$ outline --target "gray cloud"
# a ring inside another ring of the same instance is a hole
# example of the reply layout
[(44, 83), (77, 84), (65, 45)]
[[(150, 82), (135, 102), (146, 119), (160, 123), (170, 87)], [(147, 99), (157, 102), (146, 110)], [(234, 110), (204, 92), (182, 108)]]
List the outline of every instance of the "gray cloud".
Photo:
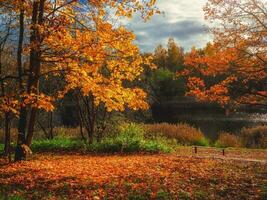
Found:
[(203, 34), (207, 28), (203, 27), (205, 26), (199, 23), (199, 22), (188, 20), (183, 20), (185, 21), (181, 21), (173, 23), (161, 22), (163, 23), (154, 24), (151, 26), (146, 27), (145, 32), (144, 29), (135, 29), (135, 31), (137, 35), (140, 39), (144, 39), (144, 36), (149, 37), (153, 37), (154, 39), (161, 38), (170, 37), (168, 36), (174, 37), (181, 40), (185, 40), (190, 39), (190, 38), (200, 34)]
[(136, 36), (136, 42), (140, 47), (141, 51), (152, 51), (158, 43), (166, 44), (169, 37), (173, 37), (177, 42), (187, 50), (194, 46), (201, 46), (202, 43), (206, 43), (209, 39), (208, 28), (199, 21), (195, 21), (188, 19), (190, 20), (186, 20), (175, 22), (158, 21), (157, 23), (149, 24), (146, 26), (142, 26), (138, 25), (129, 27), (131, 29), (135, 32)]
[(185, 50), (189, 50), (193, 46), (199, 47), (203, 47), (207, 42), (211, 40), (211, 36), (207, 30), (207, 25), (204, 19), (204, 14), (201, 7), (205, 4), (206, 0), (158, 0), (158, 7), (166, 14), (162, 15), (158, 15), (154, 16), (151, 20), (146, 23), (142, 22), (139, 16), (135, 16), (131, 21), (125, 24), (129, 29), (135, 32), (137, 38), (136, 41), (142, 51), (152, 51), (159, 44), (166, 44), (169, 37), (173, 37), (179, 45), (185, 48)]

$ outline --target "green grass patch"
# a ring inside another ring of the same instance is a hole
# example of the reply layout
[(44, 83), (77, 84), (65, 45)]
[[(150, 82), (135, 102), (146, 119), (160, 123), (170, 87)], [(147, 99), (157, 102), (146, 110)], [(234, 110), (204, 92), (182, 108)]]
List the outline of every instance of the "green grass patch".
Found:
[(35, 152), (52, 151), (70, 151), (74, 150), (90, 152), (101, 153), (132, 153), (139, 152), (158, 153), (162, 152), (166, 153), (172, 151), (172, 145), (168, 144), (167, 139), (159, 138), (148, 139), (144, 137), (144, 132), (142, 127), (136, 124), (130, 123), (132, 124), (125, 124), (120, 127), (118, 133), (108, 136), (104, 138), (99, 142), (94, 141), (93, 144), (88, 144), (81, 140), (73, 138), (59, 136), (51, 140), (46, 139), (40, 140), (34, 140), (30, 148)]
[(31, 149), (34, 151), (48, 151), (71, 150), (78, 150), (84, 148), (85, 145), (83, 141), (76, 139), (59, 137), (51, 140), (46, 139), (44, 140), (36, 140), (32, 142)]

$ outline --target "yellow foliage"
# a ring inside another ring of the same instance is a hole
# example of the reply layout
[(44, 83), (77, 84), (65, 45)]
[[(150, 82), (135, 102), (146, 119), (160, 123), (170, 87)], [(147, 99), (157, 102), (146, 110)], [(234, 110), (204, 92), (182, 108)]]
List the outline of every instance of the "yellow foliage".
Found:
[[(39, 94), (38, 88), (26, 89), (28, 91), (16, 97), (21, 101), (20, 106), (28, 106), (49, 111), (54, 110), (53, 101), (57, 98), (61, 98), (69, 91), (75, 89), (79, 89), (84, 96), (93, 95), (95, 105), (103, 103), (108, 111), (116, 110), (122, 111), (127, 107), (134, 109), (147, 109), (146, 94), (142, 89), (136, 88), (126, 87), (127, 83), (138, 79), (144, 70), (142, 64), (151, 65), (151, 58), (142, 56), (139, 51), (138, 47), (134, 44), (135, 36), (133, 32), (129, 31), (124, 27), (115, 26), (109, 18), (110, 11), (114, 12), (112, 17), (132, 17), (134, 12), (140, 12), (143, 19), (146, 20), (154, 14), (159, 12), (155, 6), (156, 0), (92, 0), (84, 2), (80, 1), (73, 1), (59, 0), (57, 1), (44, 1), (44, 16), (38, 19), (36, 23), (25, 24), (25, 28), (33, 31), (39, 39), (27, 45), (24, 50), (24, 56), (29, 56), (29, 53), (37, 49), (41, 52), (41, 58), (42, 62), (40, 76), (38, 75), (37, 79), (42, 76), (48, 77), (48, 75), (63, 76), (65, 83), (65, 87), (62, 91), (57, 91), (55, 97), (48, 96), (43, 93)], [(13, 12), (20, 13), (23, 9), (25, 20), (23, 21), (31, 20), (34, 5), (40, 6), (43, 1), (36, 1), (26, 0), (22, 1), (16, 0), (9, 1), (5, 0), (1, 0), (1, 3), (8, 6)], [(10, 110), (13, 112), (17, 112), (13, 105), (15, 102), (10, 99), (10, 102), (3, 100), (3, 110)], [(35, 74), (32, 70), (30, 73)]]
[[(152, 57), (141, 56), (138, 47), (134, 44), (135, 36), (132, 32), (127, 30), (123, 27), (115, 27), (109, 22), (103, 19), (103, 15), (105, 15), (105, 10), (102, 3), (107, 3), (111, 6), (117, 9), (117, 15), (129, 16), (133, 11), (129, 6), (134, 4), (142, 10), (144, 8), (139, 1), (123, 1), (119, 3), (116, 1), (92, 1), (96, 10), (91, 17), (90, 28), (86, 28), (81, 30), (76, 29), (74, 34), (71, 28), (72, 22), (70, 21), (56, 29), (52, 30), (53, 34), (50, 34), (44, 41), (46, 45), (57, 55), (64, 52), (61, 56), (44, 58), (48, 61), (60, 61), (55, 64), (54, 68), (64, 71), (64, 77), (67, 83), (64, 91), (60, 91), (60, 97), (68, 91), (75, 89), (80, 89), (83, 95), (93, 95), (95, 105), (103, 103), (108, 111), (116, 110), (121, 112), (127, 107), (135, 110), (140, 109), (147, 109), (148, 105), (146, 102), (146, 94), (142, 89), (126, 87), (124, 82), (130, 82), (138, 79), (143, 71), (143, 64), (154, 67), (151, 63)], [(156, 2), (151, 0), (148, 7), (148, 11)]]

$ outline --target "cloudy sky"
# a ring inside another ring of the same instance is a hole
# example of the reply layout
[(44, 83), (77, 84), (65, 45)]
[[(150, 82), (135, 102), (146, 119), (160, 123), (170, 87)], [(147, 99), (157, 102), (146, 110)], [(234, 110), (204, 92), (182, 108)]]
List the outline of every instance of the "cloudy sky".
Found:
[(153, 51), (155, 47), (159, 44), (165, 45), (167, 42), (169, 37), (173, 37), (178, 44), (188, 50), (193, 46), (199, 47), (203, 47), (207, 42), (211, 40), (211, 36), (207, 33), (206, 28), (206, 24), (207, 24), (204, 20), (204, 14), (202, 9), (206, 2), (206, 0), (157, 0), (157, 6), (164, 14), (154, 16), (151, 20), (145, 23), (140, 20), (140, 17), (136, 16), (129, 22), (125, 25), (130, 29), (134, 31), (137, 37), (137, 43), (143, 52)]

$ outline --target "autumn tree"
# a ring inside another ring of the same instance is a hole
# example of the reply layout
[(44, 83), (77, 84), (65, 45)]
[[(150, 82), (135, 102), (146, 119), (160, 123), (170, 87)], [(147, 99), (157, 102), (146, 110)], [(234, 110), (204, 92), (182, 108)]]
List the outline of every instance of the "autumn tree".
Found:
[[(154, 6), (155, 0), (142, 1), (138, 0), (125, 0), (121, 1), (109, 0), (93, 1), (95, 0), (81, 1), (73, 0), (69, 1), (61, 0), (51, 1), (41, 0), (27, 1), (29, 0), (11, 1), (2, 0), (0, 5), (8, 7), (19, 16), (19, 29), (17, 53), (17, 67), (20, 109), (19, 110), (18, 137), (15, 160), (20, 160), (25, 159), (27, 151), (32, 139), (38, 109), (44, 109), (48, 111), (54, 110), (53, 101), (56, 99), (61, 98), (70, 91), (77, 90), (84, 96), (88, 96), (92, 97), (92, 102), (95, 107), (103, 105), (108, 112), (113, 110), (122, 111), (127, 107), (133, 109), (145, 109), (149, 106), (146, 102), (146, 93), (141, 89), (137, 87), (133, 88), (125, 87), (125, 82), (134, 80), (143, 72), (142, 63), (149, 63), (151, 58), (144, 58), (140, 55), (138, 47), (133, 42), (135, 38), (134, 34), (123, 27), (112, 24), (112, 18), (117, 17), (131, 17), (134, 12), (140, 12), (143, 19), (146, 20), (157, 11)], [(40, 90), (41, 77), (60, 77), (64, 87), (59, 90), (53, 95)]]
[(10, 43), (12, 42), (12, 37), (14, 30), (15, 26), (15, 22), (13, 13), (9, 9), (5, 10), (0, 9), (0, 21), (1, 19), (0, 28), (1, 26), (0, 33), (0, 91), (0, 116), (4, 118), (4, 134), (5, 138), (4, 155), (6, 156), (10, 155), (10, 139), (11, 141), (10, 134), (11, 122), (17, 112), (16, 107), (17, 106), (16, 93), (14, 89), (15, 83), (14, 85), (15, 71), (15, 61), (13, 58), (14, 54), (13, 47)]
[(186, 76), (188, 80), (189, 95), (193, 95), (204, 101), (213, 101), (218, 102), (225, 107), (231, 107), (240, 104), (244, 104), (261, 105), (266, 106), (267, 98), (266, 84), (267, 80), (267, 70), (266, 66), (267, 56), (266, 36), (267, 32), (267, 9), (266, 1), (260, 0), (244, 0), (240, 1), (216, 0), (209, 0), (205, 8), (206, 16), (207, 20), (214, 22), (213, 32), (214, 38), (214, 42), (208, 45), (202, 50), (198, 50), (194, 49), (187, 55), (186, 60), (187, 67), (180, 75)]
[(182, 68), (183, 67), (184, 59), (184, 55), (183, 48), (179, 47), (175, 42), (173, 38), (169, 38), (168, 42), (167, 57), (167, 66), (170, 71), (174, 72)]
[(159, 68), (167, 69), (170, 71), (175, 72), (182, 69), (184, 64), (184, 52), (183, 48), (178, 45), (175, 41), (174, 38), (169, 38), (167, 45), (167, 48), (163, 48), (165, 47), (161, 44), (156, 47), (154, 51), (153, 58), (153, 63)]
[(153, 61), (158, 68), (161, 68), (166, 69), (167, 67), (167, 55), (168, 57), (167, 51), (162, 45), (158, 45), (154, 51), (153, 60)]
[(148, 75), (150, 78), (149, 84), (151, 88), (151, 94), (156, 104), (160, 103), (164, 103), (164, 102), (177, 97), (178, 96), (183, 96), (185, 92), (185, 83), (182, 77), (176, 78), (175, 73), (184, 69), (184, 55), (183, 48), (178, 45), (173, 38), (169, 38), (166, 49), (163, 45), (159, 45), (155, 48), (153, 56), (153, 62), (158, 68)]

